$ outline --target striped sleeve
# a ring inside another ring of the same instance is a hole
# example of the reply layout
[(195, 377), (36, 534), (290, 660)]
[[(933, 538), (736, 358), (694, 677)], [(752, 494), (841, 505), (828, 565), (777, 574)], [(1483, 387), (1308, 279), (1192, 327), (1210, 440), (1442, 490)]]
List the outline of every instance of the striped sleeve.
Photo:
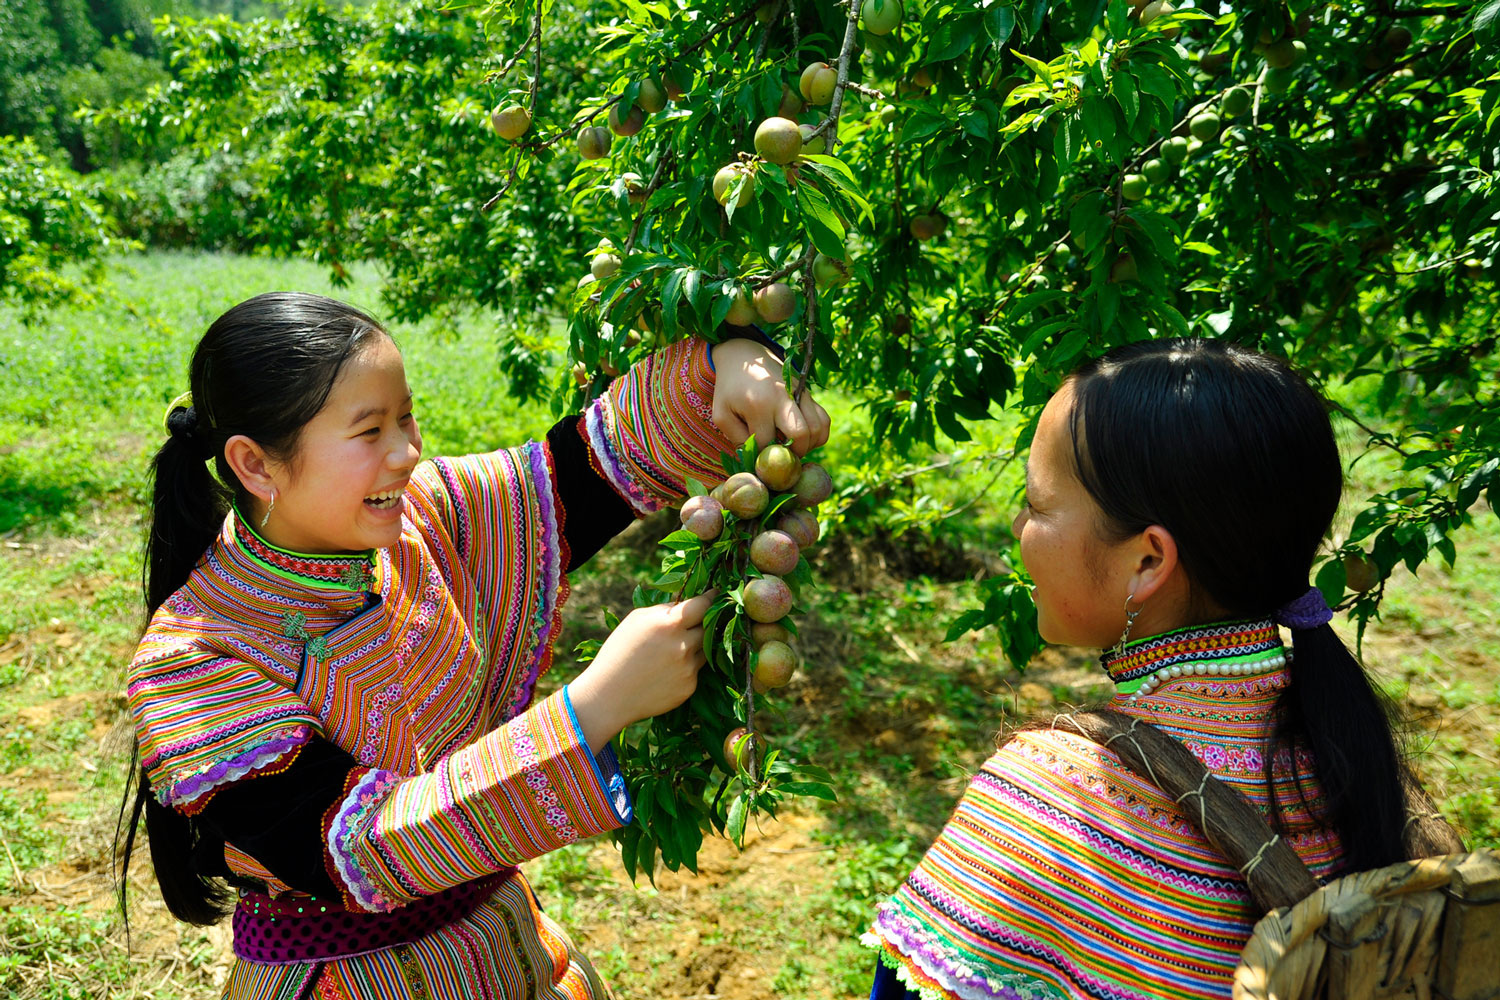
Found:
[(389, 910), (452, 886), (503, 870), (587, 836), (611, 830), (631, 820), (631, 810), (612, 750), (591, 754), (564, 688), (469, 746), (448, 756), (430, 773), (404, 778), (382, 770), (357, 768), (349, 773), (342, 799), (330, 811), (325, 823), (328, 850), (341, 891), (350, 905), (367, 910)]
[(133, 660), (127, 684), (128, 707), (135, 725), (143, 766), (153, 792), (161, 803), (189, 815), (201, 810), (215, 790), (231, 782), (285, 768), (321, 727), (314, 713), (288, 689), (249, 664), (200, 647), (184, 638), (180, 641), (148, 630)]
[(712, 485), (726, 476), (719, 461), (722, 453), (734, 449), (712, 420), (715, 379), (709, 342), (697, 337), (672, 344), (644, 359), (618, 380), (584, 412), (583, 430), (597, 470), (640, 516), (659, 509), (684, 496), (687, 477)]

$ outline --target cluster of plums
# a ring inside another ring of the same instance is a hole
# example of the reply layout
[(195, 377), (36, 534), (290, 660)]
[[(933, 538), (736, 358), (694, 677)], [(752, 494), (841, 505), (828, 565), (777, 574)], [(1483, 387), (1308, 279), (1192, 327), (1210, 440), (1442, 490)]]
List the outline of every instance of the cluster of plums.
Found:
[[(706, 544), (720, 539), (728, 522), (749, 525), (747, 559), (758, 573), (745, 581), (742, 591), (743, 609), (751, 621), (750, 643), (757, 655), (752, 681), (753, 690), (759, 694), (789, 683), (798, 666), (798, 657), (791, 645), (793, 635), (784, 622), (794, 603), (793, 591), (784, 578), (797, 567), (802, 551), (816, 542), (821, 529), (814, 510), (833, 493), (832, 479), (821, 465), (802, 461), (785, 445), (773, 444), (759, 451), (753, 472), (737, 472), (707, 494), (689, 498), (680, 509), (681, 524)], [(734, 729), (724, 740), (725, 758), (738, 769), (744, 769), (754, 735), (744, 727)], [(777, 494), (792, 494), (795, 500), (778, 508), (773, 523), (766, 523), (766, 513)]]

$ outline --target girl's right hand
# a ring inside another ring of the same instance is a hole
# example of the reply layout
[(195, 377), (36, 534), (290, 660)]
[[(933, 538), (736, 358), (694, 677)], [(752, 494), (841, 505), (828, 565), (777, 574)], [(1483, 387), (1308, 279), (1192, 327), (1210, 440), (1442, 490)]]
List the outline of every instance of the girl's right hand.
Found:
[(598, 752), (626, 726), (673, 709), (687, 700), (696, 688), (698, 670), (705, 664), (702, 621), (718, 593), (709, 592), (687, 601), (634, 609), (614, 630), (586, 669), (568, 687), (570, 700), (585, 737), (593, 752)]

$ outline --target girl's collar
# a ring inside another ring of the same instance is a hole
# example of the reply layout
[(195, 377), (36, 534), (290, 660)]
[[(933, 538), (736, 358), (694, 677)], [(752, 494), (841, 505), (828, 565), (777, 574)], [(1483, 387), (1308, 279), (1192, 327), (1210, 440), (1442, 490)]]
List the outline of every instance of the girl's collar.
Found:
[(264, 572), (304, 587), (329, 588), (362, 594), (375, 588), (377, 561), (375, 549), (351, 554), (329, 555), (297, 553), (277, 547), (260, 536), (248, 520), (235, 509), (229, 514), (230, 532), (234, 548)]
[(1230, 675), (1265, 670), (1269, 661), (1285, 655), (1278, 630), (1270, 618), (1191, 626), (1136, 640), (1119, 649), (1108, 650), (1099, 657), (1104, 670), (1123, 692), (1132, 693), (1166, 671), (1178, 668), (1184, 673)]

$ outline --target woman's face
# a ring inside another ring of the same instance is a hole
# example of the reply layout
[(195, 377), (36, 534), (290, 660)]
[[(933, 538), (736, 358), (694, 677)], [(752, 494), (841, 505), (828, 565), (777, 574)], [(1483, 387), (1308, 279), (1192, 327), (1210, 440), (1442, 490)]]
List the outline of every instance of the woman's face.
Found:
[(1117, 547), (1098, 537), (1103, 514), (1075, 473), (1069, 422), (1073, 393), (1069, 382), (1049, 401), (1042, 412), (1027, 464), (1026, 501), (1013, 523), (1013, 531), (1019, 540), (1023, 564), (1034, 582), (1033, 594), (1038, 611), (1039, 632), (1050, 643), (1103, 648), (1114, 644), (1123, 629), (1130, 578), (1127, 561), (1118, 557)]
[(295, 457), (290, 462), (268, 464), (276, 487), (275, 505), (261, 534), (274, 545), (297, 552), (314, 553), (356, 552), (392, 546), (400, 537), (403, 493), (420, 456), (422, 442), (400, 353), (388, 336), (374, 336), (346, 360), (322, 410), (302, 429)]

